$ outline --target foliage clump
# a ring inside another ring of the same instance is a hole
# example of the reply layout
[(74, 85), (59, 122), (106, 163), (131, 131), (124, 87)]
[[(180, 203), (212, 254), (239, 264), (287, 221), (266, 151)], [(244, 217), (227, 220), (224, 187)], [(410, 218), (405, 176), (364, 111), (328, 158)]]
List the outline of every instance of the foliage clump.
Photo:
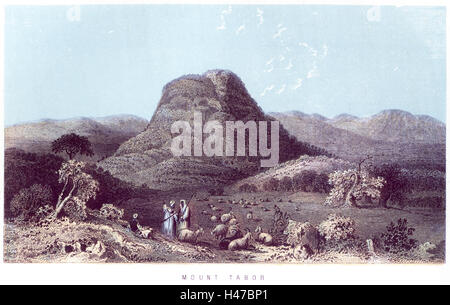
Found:
[(13, 198), (10, 204), (11, 213), (15, 216), (17, 220), (33, 222), (37, 222), (43, 215), (44, 210), (48, 208), (52, 203), (53, 199), (52, 193), (50, 187), (46, 185), (35, 184), (30, 187), (20, 190)]
[(341, 241), (355, 238), (355, 222), (352, 218), (334, 214), (329, 214), (327, 219), (319, 224), (318, 229), (320, 233), (326, 241), (332, 240), (337, 241)]
[(416, 239), (411, 238), (416, 228), (408, 227), (407, 221), (406, 217), (405, 219), (399, 218), (396, 225), (392, 221), (386, 228), (386, 232), (382, 233), (380, 236), (382, 246), (386, 252), (397, 254), (404, 254), (417, 247), (418, 243)]
[(351, 169), (352, 170), (336, 171), (329, 175), (329, 182), (333, 187), (329, 195), (326, 199), (325, 204), (332, 206), (348, 206), (357, 207), (357, 201), (367, 197), (374, 200), (379, 198), (381, 193), (381, 189), (385, 183), (384, 177), (371, 177), (368, 171)]
[(100, 216), (106, 219), (111, 220), (121, 220), (124, 214), (124, 210), (116, 207), (112, 204), (103, 204), (100, 210)]

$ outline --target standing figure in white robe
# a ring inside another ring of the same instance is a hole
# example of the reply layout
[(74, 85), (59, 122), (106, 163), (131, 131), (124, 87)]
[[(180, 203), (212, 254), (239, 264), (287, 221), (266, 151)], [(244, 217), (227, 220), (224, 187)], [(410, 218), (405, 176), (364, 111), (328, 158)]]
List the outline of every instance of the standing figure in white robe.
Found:
[(191, 217), (190, 213), (190, 209), (188, 205), (186, 204), (186, 200), (180, 200), (180, 204), (179, 221), (178, 230), (189, 229), (190, 227), (190, 217)]
[(175, 238), (176, 234), (176, 228), (177, 218), (178, 218), (175, 212), (175, 201), (171, 200), (169, 206), (163, 205), (164, 219), (162, 230), (162, 233), (167, 236), (171, 238)]

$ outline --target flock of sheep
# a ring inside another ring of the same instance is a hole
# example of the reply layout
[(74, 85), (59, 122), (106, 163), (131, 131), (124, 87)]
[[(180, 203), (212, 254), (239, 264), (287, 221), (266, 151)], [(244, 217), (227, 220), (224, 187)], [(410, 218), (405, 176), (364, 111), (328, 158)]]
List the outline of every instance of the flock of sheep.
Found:
[[(243, 234), (240, 228), (236, 217), (231, 208), (229, 212), (218, 215), (214, 215), (211, 211), (217, 213), (222, 212), (222, 208), (217, 207), (210, 203), (208, 205), (210, 211), (204, 210), (200, 213), (209, 217), (210, 221), (214, 223), (218, 223), (210, 233), (216, 239), (220, 241), (219, 245), (221, 249), (227, 249), (232, 251), (248, 249), (251, 242), (253, 240), (268, 246), (272, 245), (273, 239), (269, 233), (264, 233), (259, 225), (253, 234), (247, 229), (245, 234)], [(185, 242), (196, 243), (199, 236), (205, 232), (200, 226), (196, 231), (187, 230), (187, 229), (180, 231), (178, 235), (178, 239)], [(219, 203), (238, 204), (245, 208), (259, 207), (259, 204), (254, 197), (252, 201), (242, 199), (238, 201), (230, 199), (226, 201), (220, 198), (217, 202)], [(246, 213), (245, 218), (249, 221), (253, 219), (253, 213), (251, 210)], [(261, 206), (261, 209), (266, 212), (271, 210)], [(260, 199), (260, 202), (265, 202), (269, 200)]]

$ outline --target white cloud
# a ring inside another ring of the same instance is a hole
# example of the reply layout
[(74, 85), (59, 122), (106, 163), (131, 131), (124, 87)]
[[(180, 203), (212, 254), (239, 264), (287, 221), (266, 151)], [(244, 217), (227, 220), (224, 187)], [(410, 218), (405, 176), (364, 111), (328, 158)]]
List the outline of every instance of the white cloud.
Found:
[(226, 24), (225, 17), (226, 15), (230, 15), (232, 12), (232, 7), (229, 5), (227, 9), (222, 11), (220, 16), (221, 22), (221, 23), (217, 28), (217, 30), (225, 30), (226, 28)]
[(284, 92), (286, 88), (286, 84), (283, 84), (279, 90), (278, 89), (277, 94), (280, 94)]
[(262, 96), (267, 95), (265, 94), (273, 90), (274, 89), (274, 85), (273, 84), (265, 88), (261, 94), (259, 95)]
[(237, 30), (236, 31), (236, 35), (239, 35), (245, 28), (245, 24), (244, 24), (240, 26), (239, 26)]
[(292, 69), (293, 66), (292, 61), (293, 60), (289, 60), (289, 62), (288, 66), (285, 67), (285, 70), (289, 70)]
[(303, 80), (304, 79), (298, 78), (295, 85), (291, 88), (294, 90), (296, 90), (302, 86)]
[(288, 29), (285, 27), (281, 27), (283, 28), (279, 28), (278, 30), (273, 36), (274, 39), (280, 37), (282, 36), (280, 35)]
[(259, 23), (257, 24), (258, 26), (262, 25), (264, 21), (264, 16), (263, 18), (264, 11), (258, 8), (257, 9), (257, 13), (256, 15), (259, 19)]
[(315, 77), (318, 77), (319, 75), (319, 73), (317, 67), (316, 62), (314, 62), (313, 67), (312, 69), (308, 71), (307, 76), (308, 79)]
[(217, 27), (217, 30), (225, 30), (226, 28), (226, 24), (225, 19), (223, 15), (220, 16), (221, 20), (221, 25)]
[(397, 66), (392, 70), (395, 72), (399, 70), (399, 67)]
[(275, 58), (272, 58), (266, 62), (266, 65), (269, 65), (273, 63), (274, 59)]
[(325, 43), (323, 46), (323, 54), (322, 52), (324, 58), (325, 57), (328, 55), (328, 47)]
[(272, 65), (267, 69), (263, 71), (268, 73), (272, 72), (274, 70), (274, 66)]
[(281, 62), (285, 60), (285, 57), (282, 55), (279, 56), (279, 61)]

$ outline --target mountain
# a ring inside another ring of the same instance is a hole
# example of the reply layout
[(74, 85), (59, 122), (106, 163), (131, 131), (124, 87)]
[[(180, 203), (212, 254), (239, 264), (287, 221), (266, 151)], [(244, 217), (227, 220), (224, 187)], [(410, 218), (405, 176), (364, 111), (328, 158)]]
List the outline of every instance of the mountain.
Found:
[(408, 112), (399, 110), (385, 110), (371, 117), (361, 118), (347, 114), (342, 114), (330, 119), (307, 114), (296, 111), (281, 113), (269, 113), (275, 118), (293, 135), (300, 141), (304, 141), (325, 149), (337, 156), (349, 160), (357, 160), (368, 154), (373, 156), (377, 160), (381, 162), (395, 161), (406, 163), (445, 165), (445, 124), (431, 117), (422, 115), (414, 115)]
[[(263, 112), (247, 91), (244, 84), (239, 77), (230, 71), (220, 70), (212, 70), (200, 75), (186, 75), (172, 81), (165, 85), (162, 91), (162, 96), (146, 130), (122, 144), (113, 156), (100, 162), (100, 166), (109, 171), (118, 178), (131, 182), (138, 185), (145, 184), (153, 189), (169, 190), (178, 189), (190, 189), (200, 187), (214, 188), (219, 187), (260, 171), (260, 154), (256, 157), (236, 157), (174, 156), (170, 149), (173, 137), (171, 131), (172, 124), (177, 121), (193, 122), (194, 112), (202, 113), (202, 122), (215, 120), (224, 127), (226, 121), (273, 121), (274, 119)], [(280, 125), (280, 142), (279, 146), (280, 162), (295, 158), (303, 154), (318, 155), (325, 152), (305, 143), (298, 142)]]
[(87, 136), (93, 145), (93, 149), (95, 154), (92, 159), (97, 160), (113, 154), (119, 146), (122, 143), (145, 129), (148, 123), (146, 119), (131, 115), (118, 115), (96, 118), (91, 118), (81, 117), (62, 120), (56, 120), (46, 119), (34, 122), (19, 124), (11, 126), (5, 128), (5, 149), (15, 147), (27, 151), (39, 153), (51, 152), (51, 142), (64, 134), (71, 133), (75, 133), (83, 136)]
[(445, 142), (446, 129), (445, 124), (431, 117), (423, 115), (414, 115), (408, 112), (400, 110), (385, 110), (371, 117), (366, 118), (346, 117), (337, 117), (328, 121), (334, 127), (354, 132), (359, 135), (382, 141), (406, 143), (441, 144)]

